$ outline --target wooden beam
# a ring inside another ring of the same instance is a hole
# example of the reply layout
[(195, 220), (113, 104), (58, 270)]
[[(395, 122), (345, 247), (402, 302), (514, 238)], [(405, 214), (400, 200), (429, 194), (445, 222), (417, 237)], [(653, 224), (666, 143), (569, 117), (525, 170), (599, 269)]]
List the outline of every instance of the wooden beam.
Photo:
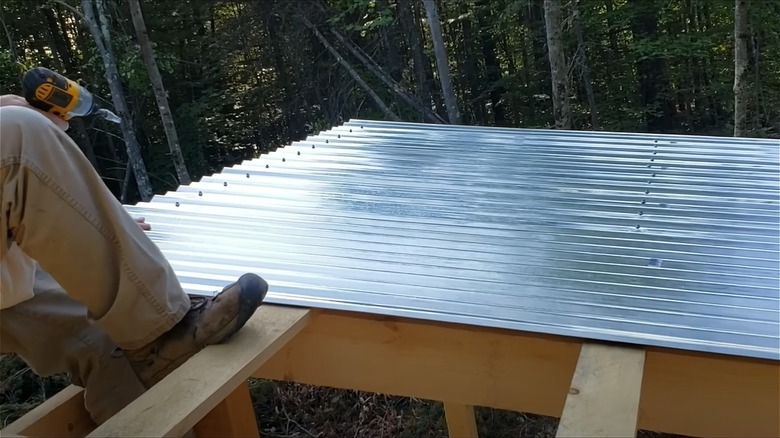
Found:
[(436, 400), (475, 406), (489, 406), (510, 410), (522, 405), (525, 412), (554, 416), (561, 415), (581, 346), (577, 341), (507, 331), (358, 314), (322, 312), (299, 335), (255, 373), (257, 377)]
[(444, 402), (444, 408), (446, 421), (448, 430), (449, 438), (477, 438), (479, 437), (473, 406), (455, 403)]
[(780, 362), (710, 354), (657, 349), (647, 349), (647, 353), (639, 416), (639, 428), (643, 429), (689, 436), (772, 437), (780, 437)]
[(308, 309), (271, 305), (263, 305), (239, 332), (227, 343), (211, 346), (199, 352), (105, 423), (97, 427), (88, 437), (125, 437), (129, 436), (162, 437), (181, 436), (193, 427), (240, 385), (247, 380), (253, 372), (278, 351), (308, 323), (311, 313)]
[[(332, 387), (374, 392), (561, 417), (581, 348), (581, 340), (452, 324), (435, 323), (351, 313), (323, 312), (287, 346), (253, 374), (257, 377)], [(691, 436), (728, 436), (755, 437), (780, 436), (780, 362), (655, 348), (646, 351), (638, 421), (639, 429)]]
[(260, 438), (259, 430), (248, 383), (245, 381), (212, 410), (199, 422), (194, 426), (194, 434), (196, 438), (250, 437), (255, 438)]
[(0, 431), (0, 437), (21, 436), (52, 436), (73, 438), (74, 437), (83, 437), (96, 427), (84, 405), (84, 389), (71, 384)]
[(645, 357), (644, 349), (587, 343), (583, 346), (557, 431), (557, 437), (625, 437), (636, 436), (638, 412)]
[[(337, 312), (311, 313), (305, 309), (265, 306), (240, 334), (227, 344), (206, 349), (118, 415), (92, 436), (168, 436), (184, 434), (246, 380), (253, 370), (256, 377), (445, 401), (449, 404), (482, 406), (561, 417), (581, 350), (581, 340), (485, 328)], [(656, 348), (646, 349), (637, 428), (690, 436), (729, 436), (752, 437), (780, 436), (780, 362)], [(79, 436), (80, 420), (87, 417), (79, 387), (70, 387), (1, 431), (2, 437), (21, 435), (34, 425), (32, 436)]]

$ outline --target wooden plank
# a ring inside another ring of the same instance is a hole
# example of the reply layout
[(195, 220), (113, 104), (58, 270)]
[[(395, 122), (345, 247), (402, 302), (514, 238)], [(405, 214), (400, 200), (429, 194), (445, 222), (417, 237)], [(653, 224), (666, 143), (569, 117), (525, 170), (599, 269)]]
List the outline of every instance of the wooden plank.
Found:
[(200, 421), (194, 426), (194, 437), (199, 438), (248, 437), (255, 438), (260, 438), (259, 430), (249, 389), (248, 381), (240, 385)]
[(449, 438), (477, 438), (479, 437), (473, 406), (457, 403), (444, 402), (444, 408), (446, 421), (448, 430)]
[(0, 431), (0, 437), (21, 436), (46, 436), (69, 437), (83, 437), (96, 427), (84, 405), (84, 389), (71, 384)]
[(780, 437), (780, 362), (774, 361), (742, 358), (718, 355), (656, 349), (648, 349), (639, 415), (639, 428), (688, 436), (757, 437)]
[[(449, 324), (432, 323), (351, 313), (326, 312), (315, 317), (307, 328), (255, 373), (256, 377), (452, 402), (561, 417), (580, 351), (580, 340)], [(639, 409), (638, 428), (688, 436), (780, 437), (780, 362), (662, 349), (647, 349)]]
[(644, 349), (587, 343), (583, 345), (571, 386), (559, 424), (556, 437), (622, 437), (636, 436), (638, 413), (645, 357)]
[(236, 336), (227, 343), (210, 346), (194, 356), (112, 418), (97, 428), (88, 437), (125, 437), (129, 436), (156, 437), (181, 436), (193, 427), (243, 382), (259, 367), (280, 349), (309, 322), (311, 311), (307, 309), (272, 305), (263, 305)]
[(526, 412), (560, 417), (580, 350), (580, 344), (576, 341), (516, 332), (367, 315), (322, 312), (298, 336), (253, 375), (257, 377), (445, 401), (475, 406), (488, 406), (505, 409), (520, 407)]

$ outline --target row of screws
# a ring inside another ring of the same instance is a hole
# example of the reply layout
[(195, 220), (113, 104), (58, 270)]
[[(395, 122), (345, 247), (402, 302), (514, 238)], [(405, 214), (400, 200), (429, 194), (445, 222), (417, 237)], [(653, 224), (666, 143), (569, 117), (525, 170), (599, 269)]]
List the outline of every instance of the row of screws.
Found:
[[(653, 157), (649, 158), (651, 163), (647, 165), (647, 168), (652, 168), (654, 165), (655, 159), (658, 153), (658, 140), (655, 140), (654, 143)], [(648, 185), (651, 185), (653, 180), (656, 176), (656, 172), (653, 172), (650, 179), (647, 182)], [(650, 190), (648, 187), (645, 191), (646, 196), (650, 194)], [(646, 198), (643, 198), (641, 202), (642, 205), (646, 205)], [(645, 211), (641, 210), (639, 212), (639, 216), (643, 216)], [(635, 228), (638, 230), (641, 229), (641, 225), (637, 224)]]
[[(198, 195), (198, 196), (202, 197), (204, 192), (200, 191), (199, 190)], [(175, 202), (175, 206), (177, 207), (181, 206), (179, 201)], [(223, 186), (227, 187), (228, 183), (225, 181), (224, 183), (223, 181)], [(250, 174), (246, 172), (246, 178), (250, 178)], [(315, 149), (316, 147), (313, 143), (310, 148)], [(302, 152), (298, 151), (297, 150), (297, 155), (300, 156)], [(269, 166), (267, 163), (264, 167), (268, 170)], [(282, 162), (286, 162), (286, 158), (282, 158)], [(327, 144), (330, 142), (326, 138), (325, 143)], [(341, 139), (341, 137), (340, 133), (336, 136)], [(363, 129), (363, 125), (360, 125), (360, 129)], [(349, 132), (352, 133), (352, 129), (350, 129)]]

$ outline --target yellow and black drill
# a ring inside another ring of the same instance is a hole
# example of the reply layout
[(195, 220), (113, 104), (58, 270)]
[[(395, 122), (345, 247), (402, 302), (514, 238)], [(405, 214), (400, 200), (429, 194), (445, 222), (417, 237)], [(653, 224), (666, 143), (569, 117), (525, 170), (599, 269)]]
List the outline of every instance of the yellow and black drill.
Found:
[(54, 114), (66, 120), (76, 117), (97, 115), (115, 123), (121, 123), (121, 119), (114, 113), (98, 106), (92, 94), (79, 84), (45, 67), (36, 67), (27, 71), (22, 80), (22, 88), (24, 97), (29, 104), (43, 111)]

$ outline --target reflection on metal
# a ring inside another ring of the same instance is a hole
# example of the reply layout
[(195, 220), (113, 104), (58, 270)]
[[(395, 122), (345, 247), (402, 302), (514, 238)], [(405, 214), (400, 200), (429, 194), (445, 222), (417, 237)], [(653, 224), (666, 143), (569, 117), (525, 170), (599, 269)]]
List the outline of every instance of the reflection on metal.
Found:
[(167, 255), (188, 293), (209, 295), (248, 270), (260, 274), (272, 285), (267, 302), (357, 311), (719, 353), (780, 359), (780, 251), (779, 198), (780, 148), (777, 141), (613, 133), (571, 132), (414, 124), (356, 120), (242, 164), (127, 209), (134, 215), (144, 215), (154, 228), (149, 234)]

